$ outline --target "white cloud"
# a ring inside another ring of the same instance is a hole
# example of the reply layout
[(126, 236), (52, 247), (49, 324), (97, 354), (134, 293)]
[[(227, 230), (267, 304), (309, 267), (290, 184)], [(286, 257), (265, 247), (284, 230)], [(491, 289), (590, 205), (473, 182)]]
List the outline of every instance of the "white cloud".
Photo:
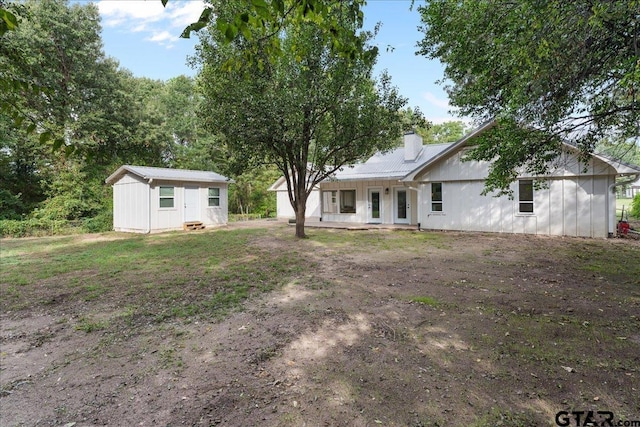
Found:
[(155, 42), (170, 48), (185, 27), (191, 23), (196, 22), (205, 6), (203, 1), (190, 1), (170, 0), (165, 9), (160, 0), (102, 0), (97, 3), (105, 27), (116, 28), (120, 31), (142, 33), (145, 40)]
[(156, 42), (169, 48), (173, 46), (174, 42), (178, 40), (178, 37), (174, 34), (170, 32), (165, 30), (160, 32), (154, 33), (149, 37), (148, 36), (145, 40)]
[(435, 106), (438, 107), (449, 110), (451, 108), (449, 104), (448, 99), (444, 99), (436, 97), (433, 93), (429, 92), (426, 92), (422, 94), (423, 99)]

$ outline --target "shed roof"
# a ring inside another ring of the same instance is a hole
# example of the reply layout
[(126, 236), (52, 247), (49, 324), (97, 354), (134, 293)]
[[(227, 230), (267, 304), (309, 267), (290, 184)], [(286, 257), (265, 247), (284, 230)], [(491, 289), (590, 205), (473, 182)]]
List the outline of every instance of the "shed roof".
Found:
[(234, 181), (220, 174), (210, 171), (189, 170), (151, 167), (141, 166), (123, 165), (104, 181), (108, 184), (113, 184), (124, 175), (128, 172), (146, 180), (180, 181), (185, 182), (203, 182), (207, 183), (224, 182), (228, 183)]
[(414, 161), (407, 161), (404, 156), (405, 148), (400, 147), (386, 153), (377, 153), (363, 163), (345, 167), (335, 173), (334, 179), (339, 181), (352, 180), (379, 179), (401, 179), (418, 166), (426, 162), (451, 146), (454, 143), (445, 143), (443, 144), (433, 144), (423, 145), (422, 149)]

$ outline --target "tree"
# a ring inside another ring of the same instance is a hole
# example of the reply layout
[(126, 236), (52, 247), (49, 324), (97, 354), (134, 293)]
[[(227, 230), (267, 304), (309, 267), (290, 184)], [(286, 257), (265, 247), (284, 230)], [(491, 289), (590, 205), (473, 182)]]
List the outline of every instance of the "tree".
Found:
[[(366, 0), (252, 0), (244, 1), (241, 8), (235, 9), (233, 13), (220, 13), (219, 4), (211, 0), (212, 6), (204, 9), (198, 21), (189, 25), (180, 36), (189, 39), (191, 32), (198, 32), (212, 23), (223, 36), (219, 41), (227, 43), (243, 39), (245, 43), (244, 59), (250, 61), (256, 57), (252, 56), (260, 50), (265, 51), (270, 56), (277, 56), (283, 53), (280, 35), (289, 28), (311, 23), (316, 27), (318, 36), (329, 46), (333, 53), (352, 58), (367, 53), (362, 39), (351, 30), (343, 25), (344, 21), (354, 22), (360, 27), (363, 23), (363, 13), (361, 9)], [(160, 0), (165, 7), (169, 0)]]
[[(269, 51), (260, 51), (257, 58), (245, 61), (243, 67), (227, 67), (228, 59), (243, 61), (245, 44), (242, 38), (228, 45), (217, 28), (210, 27), (210, 38), (203, 38), (198, 50), (202, 64), (201, 79), (205, 101), (201, 110), (206, 128), (222, 134), (230, 152), (231, 164), (236, 173), (264, 163), (274, 164), (286, 178), (290, 201), (296, 215), (296, 237), (305, 237), (304, 224), (307, 197), (316, 185), (342, 167), (362, 160), (375, 152), (393, 147), (401, 133), (400, 109), (406, 102), (391, 84), (388, 76), (382, 75), (377, 83), (370, 78), (377, 50), (371, 48), (366, 54), (351, 58), (333, 53), (314, 23), (305, 23), (287, 28), (281, 41), (283, 49), (278, 55), (269, 56)], [(358, 27), (356, 22), (345, 20), (343, 25), (353, 31)], [(225, 2), (228, 13), (233, 14), (232, 3)]]
[[(74, 219), (98, 213), (108, 207), (108, 193), (105, 198), (104, 178), (121, 163), (141, 163), (161, 166), (170, 149), (172, 142), (171, 134), (166, 131), (162, 108), (163, 82), (136, 78), (128, 71), (118, 69), (118, 62), (104, 55), (100, 33), (99, 14), (96, 5), (73, 3), (57, 0), (9, 3), (23, 18), (17, 27), (1, 36), (0, 51), (0, 81), (14, 81), (26, 83), (11, 86), (17, 89), (8, 91), (0, 90), (2, 109), (0, 119), (0, 203), (6, 211), (3, 216), (21, 218), (30, 215), (60, 219)], [(28, 127), (43, 133), (46, 137), (24, 132), (19, 121), (29, 122)], [(57, 151), (58, 146), (65, 148), (65, 152)]]
[(432, 124), (422, 136), (425, 143), (434, 144), (452, 142), (456, 141), (464, 136), (466, 128), (465, 124), (461, 121), (448, 121), (438, 124)]
[(497, 117), (497, 126), (479, 139), (469, 158), (493, 161), (487, 190), (505, 189), (521, 168), (532, 173), (545, 173), (548, 159), (560, 150), (562, 140), (574, 143), (586, 154), (593, 150), (595, 144), (604, 139), (637, 143), (640, 133), (640, 17), (638, 1), (611, 1), (569, 2), (561, 0), (479, 1), (432, 0), (418, 8), (422, 18), (424, 38), (419, 44), (420, 54), (443, 61), (451, 105), (458, 107), (461, 115), (471, 115), (481, 122)]

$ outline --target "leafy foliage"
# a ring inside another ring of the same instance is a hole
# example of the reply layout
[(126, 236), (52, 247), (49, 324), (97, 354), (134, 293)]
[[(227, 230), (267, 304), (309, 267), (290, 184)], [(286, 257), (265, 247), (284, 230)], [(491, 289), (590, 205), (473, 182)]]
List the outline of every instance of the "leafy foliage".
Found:
[(567, 2), (559, 0), (540, 2), (535, 0), (462, 2), (451, 0), (431, 0), (419, 9), (422, 17), (424, 38), (420, 43), (420, 54), (443, 61), (451, 104), (459, 108), (461, 114), (473, 116), (479, 121), (499, 118), (497, 129), (502, 138), (490, 138), (480, 143), (471, 157), (481, 160), (493, 160), (495, 155), (507, 156), (492, 167), (487, 189), (506, 188), (521, 166), (534, 164), (526, 169), (544, 172), (542, 165), (552, 152), (559, 153), (561, 140), (568, 140), (578, 145), (585, 154), (593, 150), (596, 144), (602, 140), (637, 143), (640, 133), (640, 22), (638, 1), (619, 1)]
[[(277, 57), (285, 52), (282, 43), (282, 36), (291, 28), (299, 27), (306, 24), (312, 24), (318, 30), (316, 34), (322, 44), (330, 47), (332, 53), (353, 59), (361, 55), (369, 55), (362, 40), (350, 28), (345, 26), (343, 22), (354, 22), (358, 27), (362, 26), (364, 17), (361, 9), (366, 0), (250, 0), (242, 2), (241, 7), (227, 13), (228, 9), (222, 13), (215, 0), (210, 0), (211, 6), (204, 9), (198, 21), (187, 26), (180, 37), (189, 38), (192, 32), (197, 32), (208, 26), (215, 27), (222, 36), (219, 41), (223, 43), (231, 43), (241, 40), (245, 45), (243, 60), (249, 62), (264, 59), (253, 55), (264, 51), (269, 58)], [(165, 7), (169, 0), (161, 0)], [(232, 61), (234, 57), (227, 60)]]
[(630, 216), (640, 219), (640, 194), (636, 194), (633, 199), (630, 212), (629, 213)]
[[(323, 30), (314, 23), (305, 22), (287, 28), (281, 41), (283, 49), (278, 55), (270, 55), (269, 49), (257, 51), (258, 59), (244, 62), (242, 67), (228, 67), (229, 62), (242, 62), (247, 50), (244, 36), (232, 44), (224, 42), (225, 34), (217, 27), (209, 27), (209, 37), (204, 37), (198, 50), (202, 68), (200, 79), (205, 99), (201, 110), (206, 128), (222, 135), (230, 156), (229, 169), (232, 175), (264, 163), (275, 165), (287, 180), (290, 200), (296, 214), (296, 235), (303, 238), (306, 200), (315, 185), (343, 166), (357, 162), (379, 150), (390, 149), (403, 130), (399, 112), (406, 102), (392, 85), (388, 76), (383, 74), (377, 83), (370, 78), (377, 50), (372, 48), (364, 55), (351, 59), (334, 53), (321, 34)], [(216, 6), (221, 15), (233, 16), (242, 3), (225, 2)], [(354, 32), (359, 24), (342, 16), (344, 29)], [(361, 34), (363, 44), (371, 34)], [(344, 10), (336, 8), (334, 12), (338, 14)], [(348, 10), (350, 2), (343, 2)]]

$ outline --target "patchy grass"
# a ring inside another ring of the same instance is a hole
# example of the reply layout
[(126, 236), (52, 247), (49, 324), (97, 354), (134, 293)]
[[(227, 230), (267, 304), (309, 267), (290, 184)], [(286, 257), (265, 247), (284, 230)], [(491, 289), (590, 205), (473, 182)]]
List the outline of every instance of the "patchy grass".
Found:
[(2, 398), (12, 425), (64, 425), (82, 419), (105, 425), (117, 418), (123, 424), (178, 425), (309, 425), (516, 426), (551, 425), (560, 409), (593, 410), (612, 408), (618, 419), (636, 419), (640, 317), (640, 244), (620, 239), (599, 240), (465, 233), (308, 230), (310, 239), (296, 240), (290, 227), (275, 225), (268, 229), (234, 228), (200, 232), (139, 236), (116, 234), (2, 241), (0, 260), (0, 310), (3, 345), (2, 362), (20, 361), (3, 372)]
[(42, 238), (39, 245), (32, 239), (3, 241), (3, 249), (0, 259), (0, 280), (3, 292), (11, 296), (0, 302), (0, 307), (7, 310), (18, 310), (27, 306), (29, 300), (39, 300), (48, 305), (59, 303), (63, 299), (69, 300), (100, 301), (117, 303), (123, 296), (135, 296), (137, 304), (128, 306), (133, 312), (126, 316), (129, 321), (139, 315), (161, 321), (173, 318), (197, 317), (218, 319), (235, 309), (251, 295), (272, 290), (300, 272), (303, 266), (309, 267), (309, 263), (299, 257), (292, 251), (280, 251), (274, 254), (251, 244), (251, 240), (265, 237), (266, 230), (250, 229), (207, 233), (170, 233), (147, 236), (121, 236), (116, 240), (88, 241), (79, 236), (60, 238)]
[(437, 308), (440, 304), (437, 300), (432, 297), (428, 296), (415, 296), (409, 298), (410, 301), (415, 302), (421, 304), (427, 305), (432, 307)]

